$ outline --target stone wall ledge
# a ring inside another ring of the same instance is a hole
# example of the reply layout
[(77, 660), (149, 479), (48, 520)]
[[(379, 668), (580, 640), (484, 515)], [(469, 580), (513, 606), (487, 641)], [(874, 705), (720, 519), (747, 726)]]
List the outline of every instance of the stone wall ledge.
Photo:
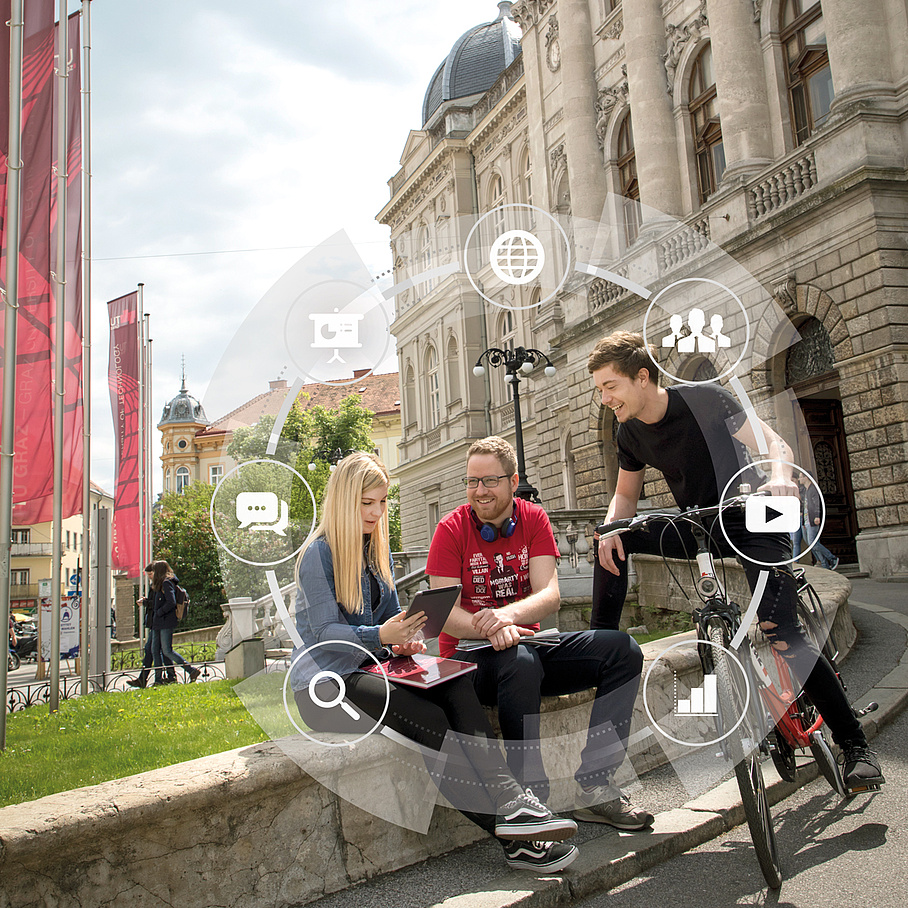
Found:
[[(406, 793), (408, 778), (387, 739), (376, 735), (358, 744), (355, 750), (325, 747), (295, 738), (292, 760), (276, 742), (268, 742), (0, 809), (0, 908), (114, 908), (162, 908), (178, 903), (184, 908), (293, 908), (376, 875), (397, 869), (478, 840), (484, 834), (451, 809), (436, 808), (427, 834), (419, 834), (380, 819), (340, 798), (313, 778), (343, 778), (367, 794), (377, 785), (396, 785)], [(582, 740), (592, 695), (588, 692), (546, 700), (543, 707), (543, 738), (567, 734)], [(855, 640), (846, 603), (851, 584), (841, 575), (810, 568), (808, 572), (829, 611), (836, 610), (839, 639)], [(673, 652), (662, 678), (698, 671), (696, 656)], [(666, 758), (658, 747), (632, 754), (633, 768), (640, 773)], [(649, 664), (667, 646), (665, 639), (643, 646)], [(545, 758), (551, 776), (564, 775), (564, 766), (552, 772), (559, 757), (554, 748)], [(634, 728), (645, 726), (646, 718), (639, 700)], [(691, 633), (670, 638), (675, 643)]]

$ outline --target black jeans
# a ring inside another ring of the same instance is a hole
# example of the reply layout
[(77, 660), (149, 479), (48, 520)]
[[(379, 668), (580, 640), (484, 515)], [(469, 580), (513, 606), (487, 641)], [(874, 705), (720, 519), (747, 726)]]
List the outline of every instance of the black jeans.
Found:
[[(865, 742), (864, 733), (830, 664), (807, 636), (797, 617), (797, 583), (789, 566), (771, 567), (754, 562), (777, 563), (791, 558), (791, 542), (788, 534), (764, 534), (747, 532), (741, 515), (732, 515), (724, 519), (728, 540), (723, 534), (718, 521), (706, 522), (708, 547), (715, 557), (735, 557), (743, 567), (750, 589), (754, 590), (761, 571), (768, 571), (765, 593), (757, 611), (759, 622), (774, 624), (775, 628), (763, 628), (771, 643), (785, 643), (784, 655), (794, 674), (828, 725), (836, 742), (841, 745), (851, 741)], [(691, 559), (695, 557), (697, 546), (689, 527), (664, 524), (653, 522), (644, 530), (637, 530), (620, 535), (626, 556), (635, 553), (663, 555), (672, 558)], [(616, 576), (603, 568), (597, 558), (594, 564), (592, 628), (617, 628), (627, 592), (627, 562), (612, 554), (620, 573)], [(754, 561), (742, 557), (729, 545), (729, 539), (742, 552)]]
[(455, 654), (457, 658), (476, 662), (477, 670), (471, 676), (481, 703), (497, 707), (509, 765), (517, 778), (544, 800), (549, 796), (549, 782), (543, 766), (540, 747), (540, 697), (573, 693), (594, 688), (597, 695), (592, 709), (587, 740), (575, 778), (583, 785), (606, 784), (625, 757), (626, 745), (643, 662), (642, 652), (632, 637), (615, 629), (562, 633), (560, 645), (549, 647), (522, 643), (501, 651), (488, 648)]
[[(441, 793), (465, 816), (485, 831), (493, 834), (497, 808), (521, 794), (523, 790), (509, 770), (502, 755), (500, 745), (466, 675), (424, 690), (391, 683), (388, 709), (382, 724), (445, 758), (434, 765), (426, 764)], [(379, 718), (385, 705), (385, 680), (374, 674), (355, 672), (345, 677), (346, 699), (373, 719)], [(314, 706), (306, 689), (294, 692), (302, 720), (311, 728), (325, 730), (326, 710)], [(316, 686), (316, 695), (325, 702), (332, 699), (337, 688), (328, 680), (325, 694)]]

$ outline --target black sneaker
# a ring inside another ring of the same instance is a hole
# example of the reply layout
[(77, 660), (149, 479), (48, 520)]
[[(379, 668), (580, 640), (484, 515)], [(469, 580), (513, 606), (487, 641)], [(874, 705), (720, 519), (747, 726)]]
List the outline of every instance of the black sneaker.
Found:
[(512, 869), (526, 870), (550, 873), (560, 871), (567, 867), (575, 860), (579, 853), (578, 849), (573, 844), (541, 842), (519, 842), (515, 841), (503, 843), (507, 864)]
[(146, 682), (138, 678), (126, 680), (127, 685), (136, 688), (145, 688)]
[(497, 838), (526, 841), (560, 841), (571, 837), (578, 831), (575, 821), (554, 815), (528, 788), (526, 792), (501, 807), (496, 822), (494, 833)]
[(852, 793), (868, 790), (876, 790), (885, 781), (877, 755), (867, 747), (866, 743), (845, 744), (838, 759), (843, 765), (843, 780), (846, 788)]

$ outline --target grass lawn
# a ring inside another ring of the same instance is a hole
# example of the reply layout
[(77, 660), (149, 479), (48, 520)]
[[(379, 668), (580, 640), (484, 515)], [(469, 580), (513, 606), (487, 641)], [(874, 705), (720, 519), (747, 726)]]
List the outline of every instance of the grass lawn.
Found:
[(46, 703), (7, 715), (7, 749), (0, 753), (0, 806), (23, 802), (57, 792), (90, 785), (264, 741), (268, 737), (252, 719), (233, 690), (234, 681), (217, 681), (188, 685), (180, 684), (135, 691), (99, 693), (60, 702), (59, 712), (50, 714)]

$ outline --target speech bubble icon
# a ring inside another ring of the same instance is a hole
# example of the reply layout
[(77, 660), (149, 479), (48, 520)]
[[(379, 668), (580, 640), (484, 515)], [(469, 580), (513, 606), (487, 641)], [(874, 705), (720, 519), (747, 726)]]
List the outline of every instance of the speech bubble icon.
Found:
[(240, 523), (240, 528), (244, 528), (254, 523), (274, 523), (278, 520), (279, 504), (277, 495), (272, 492), (242, 492), (237, 495), (236, 504), (236, 516)]

